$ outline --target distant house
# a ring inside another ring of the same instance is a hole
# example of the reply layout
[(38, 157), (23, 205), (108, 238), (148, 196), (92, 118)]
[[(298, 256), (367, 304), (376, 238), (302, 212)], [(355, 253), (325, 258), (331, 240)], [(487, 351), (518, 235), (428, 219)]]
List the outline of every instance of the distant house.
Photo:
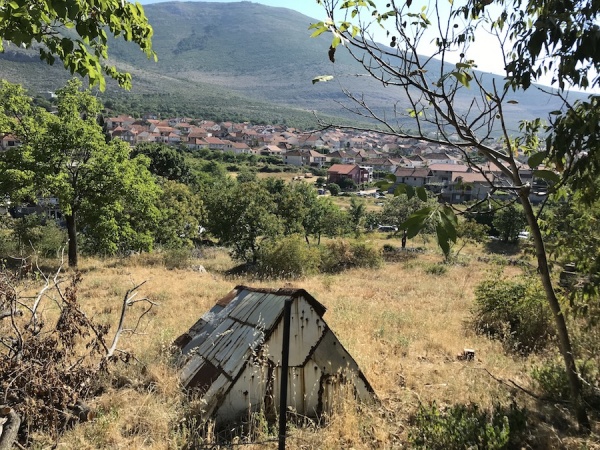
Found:
[(207, 147), (212, 150), (216, 150), (225, 151), (226, 147), (226, 143), (222, 140), (216, 137), (207, 137), (202, 140), (206, 143)]
[(133, 146), (136, 142), (137, 136), (137, 131), (130, 129), (124, 129), (120, 127), (112, 131), (111, 135), (112, 139), (119, 139), (124, 141)]
[(298, 150), (294, 150), (283, 153), (283, 160), (284, 164), (289, 165), (298, 166), (298, 167), (306, 165), (308, 162), (308, 157), (305, 153)]
[(441, 192), (442, 199), (450, 203), (459, 203), (474, 200), (481, 200), (486, 198), (491, 189), (490, 182), (494, 182), (495, 177), (493, 173), (484, 175), (478, 172), (468, 172), (466, 173), (457, 173), (453, 174), (452, 182), (447, 185)]
[(331, 152), (327, 155), (328, 161), (332, 161), (336, 159), (340, 161), (343, 164), (354, 164), (357, 162), (354, 154), (350, 154), (347, 152), (342, 150), (338, 150), (338, 151)]
[(266, 145), (259, 148), (258, 151), (261, 155), (270, 156), (282, 156), (284, 152), (280, 147), (273, 145)]
[(396, 183), (393, 189), (395, 190), (398, 184), (405, 184), (414, 187), (421, 187), (426, 185), (427, 179), (429, 175), (429, 169), (425, 168), (399, 168), (393, 173), (396, 177)]
[(112, 117), (105, 119), (105, 125), (107, 130), (113, 130), (119, 127), (126, 127), (134, 123), (136, 119), (128, 115), (120, 115), (116, 117)]
[(426, 162), (426, 164), (430, 165), (435, 164), (459, 164), (461, 161), (444, 152), (430, 152), (426, 153), (422, 153), (421, 156)]
[(360, 164), (371, 166), (375, 170), (379, 171), (383, 171), (391, 173), (394, 173), (398, 167), (402, 164), (400, 161), (393, 160), (389, 158), (372, 158), (368, 159), (364, 159)]
[[(349, 384), (358, 399), (365, 402), (374, 401), (374, 391), (354, 360), (323, 319), (326, 308), (303, 289), (259, 289), (238, 285), (210, 309), (185, 333), (175, 340), (174, 345), (180, 349), (183, 361), (180, 377), (182, 385), (200, 397), (202, 404), (202, 419), (214, 418), (218, 426), (245, 417), (251, 412), (261, 411), (268, 417), (275, 417), (280, 401), (280, 384), (283, 376), (287, 378), (287, 409), (301, 416), (315, 417), (331, 412), (332, 405), (344, 384)], [(284, 308), (287, 301), (291, 305), (289, 365), (285, 374), (282, 369), (282, 354), (284, 334)]]
[(1, 142), (0, 147), (2, 150), (6, 150), (21, 145), (21, 141), (16, 137), (13, 135), (7, 134), (9, 135), (4, 135)]
[(339, 184), (342, 179), (351, 179), (357, 184), (369, 182), (369, 171), (356, 164), (334, 164), (327, 170), (327, 182)]
[(255, 154), (258, 152), (257, 151), (250, 148), (246, 143), (242, 142), (233, 142), (232, 145), (231, 151), (232, 151), (236, 154)]
[(457, 173), (465, 173), (469, 171), (469, 167), (465, 165), (459, 164), (454, 164), (451, 163), (447, 164), (435, 164), (429, 165), (428, 169), (430, 171), (428, 183), (431, 184), (442, 184), (451, 182)]

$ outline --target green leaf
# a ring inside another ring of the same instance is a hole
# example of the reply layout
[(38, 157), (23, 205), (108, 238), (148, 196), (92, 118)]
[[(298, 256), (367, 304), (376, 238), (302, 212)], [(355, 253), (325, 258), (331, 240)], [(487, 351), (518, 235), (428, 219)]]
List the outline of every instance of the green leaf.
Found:
[(322, 26), (314, 31), (310, 36), (311, 38), (316, 37), (323, 33), (324, 32), (328, 31), (328, 28), (324, 26)]
[(550, 170), (534, 170), (533, 172), (533, 176), (536, 177), (541, 178), (554, 183), (558, 183), (560, 180), (560, 176), (556, 173)]
[(424, 187), (417, 187), (416, 189), (416, 193), (418, 197), (421, 201), (426, 202), (427, 200), (427, 193)]
[(407, 238), (412, 238), (415, 236), (424, 228), (426, 220), (428, 219), (431, 213), (431, 207), (426, 207), (419, 210), (414, 213), (404, 222), (400, 226), (400, 228), (407, 231)]
[(439, 224), (436, 227), (436, 232), (438, 243), (444, 254), (444, 255), (448, 255), (450, 252), (450, 241), (449, 237), (445, 228)]
[(471, 80), (472, 80), (472, 76), (466, 72), (454, 71), (450, 73), (453, 76), (463, 85), (468, 88)]
[(541, 151), (543, 152), (538, 152), (530, 156), (528, 160), (528, 165), (532, 168), (534, 168), (540, 165), (547, 156), (549, 154), (545, 151)]
[(519, 102), (515, 100), (508, 100), (507, 103), (510, 104), (518, 104)]
[(312, 84), (315, 84), (319, 82), (326, 82), (331, 80), (335, 78), (334, 77), (330, 75), (324, 75), (322, 76), (318, 76), (312, 79)]
[(393, 195), (396, 196), (396, 197), (406, 193), (406, 185), (404, 184), (399, 184), (395, 190), (394, 191)]

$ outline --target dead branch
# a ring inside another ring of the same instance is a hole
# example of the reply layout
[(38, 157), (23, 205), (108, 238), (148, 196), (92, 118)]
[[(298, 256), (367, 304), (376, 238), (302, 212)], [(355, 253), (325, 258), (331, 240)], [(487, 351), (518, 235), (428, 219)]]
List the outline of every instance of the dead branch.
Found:
[(0, 406), (0, 418), (6, 419), (2, 425), (0, 421), (0, 450), (8, 450), (12, 449), (17, 437), (18, 432), (21, 422), (19, 415), (11, 408), (3, 405), (4, 406)]
[(506, 381), (501, 378), (497, 377), (491, 373), (488, 369), (483, 367), (484, 368), (476, 368), (484, 371), (493, 379), (499, 383), (504, 385), (510, 388), (516, 388), (528, 395), (537, 400), (543, 400), (540, 396), (525, 388), (521, 386), (514, 381), (510, 379), (506, 380)]
[(0, 320), (4, 319), (8, 317), (15, 316), (23, 316), (23, 311), (19, 310), (12, 310), (6, 309), (8, 310), (4, 310), (0, 311)]
[(143, 280), (143, 282), (135, 286), (127, 291), (125, 295), (123, 300), (120, 318), (118, 327), (115, 333), (111, 347), (107, 349), (107, 352), (104, 358), (104, 362), (108, 360), (114, 355), (118, 342), (123, 331), (123, 327), (126, 313), (127, 309), (130, 305), (134, 303), (134, 299), (137, 294), (136, 290), (147, 282)]

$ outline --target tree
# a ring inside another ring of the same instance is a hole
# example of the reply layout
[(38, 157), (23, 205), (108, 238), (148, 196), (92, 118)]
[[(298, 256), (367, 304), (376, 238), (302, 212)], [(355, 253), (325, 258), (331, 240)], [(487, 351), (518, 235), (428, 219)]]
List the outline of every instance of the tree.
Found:
[(221, 243), (232, 247), (232, 254), (234, 258), (247, 263), (249, 262), (256, 263), (262, 243), (266, 239), (272, 238), (281, 232), (281, 223), (276, 214), (276, 205), (271, 194), (262, 182), (237, 183), (235, 180), (216, 184), (205, 197), (207, 213), (206, 227), (212, 235), (219, 239)]
[(501, 240), (506, 243), (509, 242), (515, 242), (518, 238), (519, 234), (524, 228), (527, 222), (522, 210), (523, 209), (513, 203), (510, 203), (497, 211), (494, 216), (493, 225), (498, 232)]
[(103, 73), (116, 80), (120, 86), (127, 88), (131, 86), (131, 74), (118, 71), (115, 66), (108, 64), (108, 45), (109, 35), (133, 42), (149, 57), (157, 58), (152, 50), (151, 39), (154, 32), (140, 4), (122, 0), (81, 0), (66, 2), (62, 0), (1, 0), (0, 5), (2, 16), (0, 23), (0, 51), (4, 51), (4, 41), (12, 42), (16, 46), (30, 47), (39, 44), (40, 59), (52, 65), (58, 59), (71, 74), (76, 73), (89, 79), (90, 85), (98, 85), (102, 91), (106, 87)]
[(146, 156), (150, 159), (149, 171), (155, 175), (163, 177), (170, 180), (186, 183), (190, 182), (190, 167), (186, 162), (182, 153), (174, 148), (162, 143), (141, 143), (136, 146), (132, 152), (132, 157), (142, 154)]
[[(396, 226), (401, 229), (403, 234), (402, 239), (402, 248), (406, 247), (407, 236), (408, 232), (406, 228), (401, 228), (411, 215), (425, 207), (427, 202), (423, 202), (419, 197), (415, 196), (409, 198), (406, 194), (400, 193), (385, 203), (381, 215), (382, 224)], [(428, 231), (433, 231), (434, 226), (436, 225), (430, 222)], [(428, 199), (431, 205), (436, 201), (433, 199)]]
[(78, 261), (78, 229), (83, 227), (94, 242), (93, 248), (104, 253), (113, 253), (124, 246), (147, 247), (152, 245), (150, 220), (158, 214), (154, 203), (159, 191), (147, 169), (149, 160), (142, 156), (130, 160), (130, 147), (119, 139), (106, 144), (101, 128), (96, 121), (100, 106), (89, 91), (81, 91), (81, 81), (72, 80), (58, 92), (58, 114), (51, 114), (32, 105), (22, 88), (4, 82), (0, 91), (1, 98), (0, 123), (3, 133), (11, 132), (20, 138), (22, 145), (0, 154), (0, 192), (15, 201), (55, 198), (65, 218), (67, 227), (69, 265), (76, 268)]
[[(369, 107), (368, 97), (346, 91), (355, 113), (376, 122), (385, 134), (443, 144), (460, 150), (473, 169), (488, 178), (492, 194), (499, 189), (513, 191), (523, 207), (535, 249), (539, 274), (557, 330), (559, 346), (569, 380), (574, 410), (581, 429), (589, 433), (590, 426), (563, 308), (558, 300), (550, 274), (547, 254), (537, 217), (529, 198), (532, 187), (521, 178), (517, 156), (525, 152), (530, 166), (535, 169), (545, 160), (547, 168), (533, 172), (536, 176), (548, 180), (555, 188), (560, 186), (561, 177), (578, 176), (584, 187), (600, 167), (599, 136), (597, 97), (591, 97), (589, 102), (572, 105), (565, 101), (564, 110), (558, 111), (549, 128), (543, 128), (541, 119), (521, 123), (519, 132), (515, 136), (507, 123), (505, 109), (516, 103), (512, 91), (529, 88), (531, 82), (546, 72), (554, 72), (560, 97), (568, 81), (582, 88), (589, 85), (587, 68), (597, 69), (592, 85), (600, 85), (600, 54), (589, 49), (599, 48), (600, 38), (598, 23), (599, 8), (596, 2), (584, 0), (575, 5), (565, 0), (503, 0), (450, 2), (447, 9), (437, 7), (419, 9), (409, 1), (401, 3), (391, 0), (381, 10), (373, 0), (349, 1), (317, 0), (324, 8), (328, 19), (311, 25), (313, 37), (329, 31), (333, 37), (329, 43), (328, 58), (334, 63), (336, 51), (343, 47), (373, 79), (377, 80), (399, 96), (390, 111), (381, 112)], [(494, 37), (498, 45), (498, 58), (504, 62), (507, 82), (501, 85), (474, 70), (477, 62), (470, 57), (472, 45), (477, 38), (476, 31), (483, 28)], [(456, 240), (456, 215), (448, 205), (418, 211), (403, 224), (410, 234), (418, 232), (433, 213), (437, 216), (436, 234), (444, 252), (449, 251), (449, 243)], [(487, 173), (485, 165), (470, 159), (471, 150), (477, 152), (490, 164), (501, 171), (505, 186), (498, 185)], [(389, 46), (378, 44), (372, 33), (379, 28), (387, 29)], [(420, 55), (420, 44), (425, 40), (435, 42), (435, 50), (427, 56)], [(468, 90), (473, 100), (465, 103), (456, 101), (458, 92)], [(545, 131), (548, 148), (541, 152), (539, 133)], [(332, 78), (320, 76), (312, 81), (328, 80)], [(494, 2), (499, 8), (485, 8)], [(548, 58), (546, 53), (556, 54), (556, 58)], [(365, 130), (371, 127), (353, 127)]]
[(330, 198), (322, 198), (317, 197), (308, 204), (308, 210), (303, 219), (303, 226), (305, 234), (305, 239), (308, 244), (309, 242), (309, 236), (313, 236), (317, 238), (317, 244), (320, 245), (321, 241), (321, 235), (324, 234), (335, 235), (335, 233), (330, 226), (331, 222), (330, 219), (333, 218), (338, 217), (341, 212), (340, 208), (332, 202)]
[(200, 227), (205, 221), (205, 213), (202, 199), (200, 195), (193, 192), (187, 185), (169, 180), (161, 181), (162, 192), (157, 205), (160, 215), (156, 229), (155, 242), (170, 248), (191, 247), (200, 236)]
[(358, 186), (356, 182), (353, 179), (349, 178), (342, 178), (338, 181), (337, 185), (338, 184), (341, 190), (346, 191), (354, 191), (356, 190)]
[(350, 203), (350, 208), (348, 212), (350, 217), (351, 225), (356, 236), (358, 237), (363, 229), (366, 217), (366, 201), (363, 199), (357, 199), (356, 197), (352, 197)]

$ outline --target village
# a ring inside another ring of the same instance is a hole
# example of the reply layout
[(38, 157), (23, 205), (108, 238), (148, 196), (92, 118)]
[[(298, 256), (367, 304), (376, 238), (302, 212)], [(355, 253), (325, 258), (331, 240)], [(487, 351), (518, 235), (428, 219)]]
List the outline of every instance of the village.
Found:
[[(394, 176), (396, 181), (389, 189), (392, 193), (399, 184), (425, 188), (437, 194), (440, 200), (451, 203), (459, 203), (484, 199), (490, 196), (505, 198), (511, 195), (512, 182), (494, 165), (487, 163), (476, 169), (465, 160), (465, 156), (459, 149), (416, 139), (404, 139), (371, 131), (333, 129), (306, 132), (279, 125), (254, 125), (247, 123), (217, 122), (188, 118), (172, 118), (163, 120), (151, 115), (138, 119), (125, 114), (105, 119), (104, 125), (106, 133), (113, 139), (120, 139), (133, 146), (143, 143), (161, 143), (190, 150), (204, 149), (239, 154), (270, 156), (280, 158), (283, 165), (327, 170), (327, 183), (339, 183), (345, 179), (351, 180), (350, 184), (357, 187), (363, 187), (390, 174)], [(533, 171), (526, 163), (522, 163), (518, 170), (522, 180), (532, 185), (531, 196), (532, 203), (539, 203), (547, 194), (547, 184), (542, 180), (534, 180)]]

